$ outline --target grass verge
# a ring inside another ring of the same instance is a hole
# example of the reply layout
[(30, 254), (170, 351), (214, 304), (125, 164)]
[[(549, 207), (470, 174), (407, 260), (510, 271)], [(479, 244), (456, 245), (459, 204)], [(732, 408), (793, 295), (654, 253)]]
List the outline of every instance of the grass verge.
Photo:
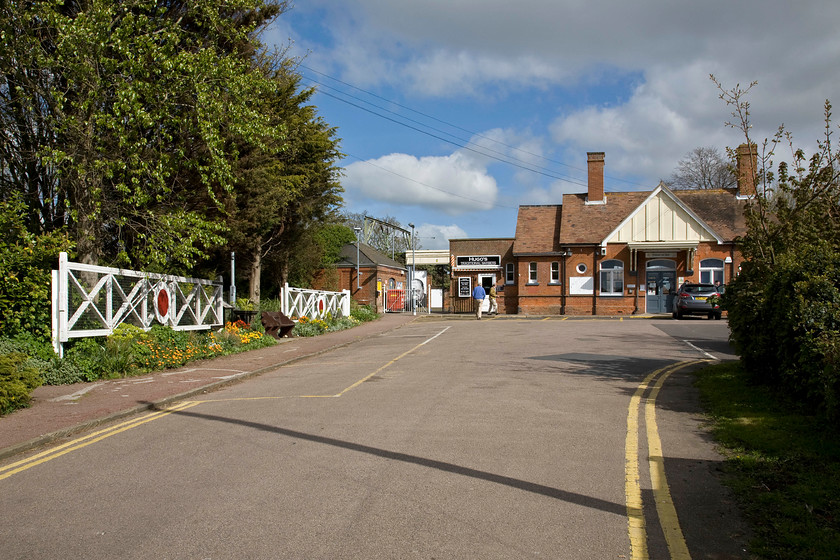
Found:
[(697, 384), (707, 411), (712, 419), (713, 432), (725, 455), (724, 482), (733, 489), (752, 528), (751, 553), (760, 558), (775, 559), (834, 559), (840, 557), (840, 432), (770, 389), (752, 384), (737, 361), (708, 367), (697, 372)]

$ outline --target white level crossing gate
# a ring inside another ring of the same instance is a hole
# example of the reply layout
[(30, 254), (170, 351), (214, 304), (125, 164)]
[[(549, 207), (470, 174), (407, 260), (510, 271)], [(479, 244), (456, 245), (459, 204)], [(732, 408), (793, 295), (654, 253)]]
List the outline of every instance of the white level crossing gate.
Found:
[(59, 270), (52, 270), (52, 338), (54, 349), (60, 356), (63, 352), (63, 344), (73, 338), (110, 335), (123, 322), (148, 330), (155, 320), (176, 330), (198, 330), (221, 326), (224, 322), (223, 287), (221, 282), (112, 268), (69, 262), (66, 253), (60, 253)]

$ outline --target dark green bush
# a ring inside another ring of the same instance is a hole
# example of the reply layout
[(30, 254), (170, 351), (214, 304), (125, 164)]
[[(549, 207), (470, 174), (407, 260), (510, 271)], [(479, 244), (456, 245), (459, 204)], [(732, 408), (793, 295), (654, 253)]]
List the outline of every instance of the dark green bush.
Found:
[(27, 363), (27, 356), (20, 353), (7, 353), (0, 356), (0, 415), (9, 413), (17, 409), (27, 407), (30, 401), (32, 391), (39, 386), (42, 382), (37, 370)]
[(0, 331), (5, 336), (13, 336), (20, 333), (31, 333), (46, 340), (50, 337), (51, 313), (51, 269), (57, 265), (59, 253), (70, 248), (71, 244), (64, 232), (58, 231), (47, 234), (35, 235), (27, 231), (24, 218), (28, 215), (25, 205), (18, 200), (0, 202), (0, 285)]
[(741, 274), (731, 285), (724, 296), (724, 305), (729, 311), (731, 338), (747, 370), (757, 381), (777, 387), (806, 404), (822, 411), (830, 418), (840, 419), (840, 256), (828, 243), (815, 243), (795, 254), (786, 253), (778, 257), (772, 275), (747, 262)]

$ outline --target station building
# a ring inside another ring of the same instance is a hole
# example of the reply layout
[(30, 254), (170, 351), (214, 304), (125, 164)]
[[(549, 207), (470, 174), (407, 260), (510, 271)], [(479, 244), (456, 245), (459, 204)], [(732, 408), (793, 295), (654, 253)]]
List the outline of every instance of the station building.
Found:
[(707, 190), (671, 190), (661, 182), (653, 191), (604, 192), (604, 152), (588, 152), (586, 193), (564, 195), (562, 204), (519, 206), (515, 238), (450, 240), (451, 278), (451, 309), (456, 312), (470, 311), (470, 292), (474, 284), (497, 285), (499, 313), (537, 315), (618, 315), (670, 313), (674, 292), (684, 281), (728, 283), (738, 272), (742, 259), (736, 240), (746, 233), (744, 208), (755, 195), (756, 148), (743, 145), (737, 151), (738, 186), (733, 189)]

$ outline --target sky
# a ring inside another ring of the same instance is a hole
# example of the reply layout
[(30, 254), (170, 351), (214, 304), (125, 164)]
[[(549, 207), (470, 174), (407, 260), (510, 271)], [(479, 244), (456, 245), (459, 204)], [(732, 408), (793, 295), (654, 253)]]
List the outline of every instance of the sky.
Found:
[[(415, 224), (419, 249), (448, 249), (448, 239), (514, 237), (519, 205), (560, 204), (564, 193), (586, 192), (586, 152), (605, 152), (605, 191), (651, 190), (673, 173), (678, 163), (697, 147), (715, 147), (722, 153), (744, 141), (744, 133), (725, 124), (734, 119), (711, 75), (727, 90), (749, 87), (751, 138), (759, 143), (775, 134), (781, 124), (793, 135), (795, 145), (811, 153), (825, 133), (824, 106), (827, 99), (840, 103), (840, 2), (801, 0), (704, 0), (700, 2), (641, 0), (298, 0), (261, 38), (267, 45), (283, 48), (298, 61), (304, 85), (318, 89), (311, 102), (341, 140), (345, 210), (380, 218), (391, 215), (403, 225)], [(789, 159), (790, 148), (781, 149), (775, 160)]]

